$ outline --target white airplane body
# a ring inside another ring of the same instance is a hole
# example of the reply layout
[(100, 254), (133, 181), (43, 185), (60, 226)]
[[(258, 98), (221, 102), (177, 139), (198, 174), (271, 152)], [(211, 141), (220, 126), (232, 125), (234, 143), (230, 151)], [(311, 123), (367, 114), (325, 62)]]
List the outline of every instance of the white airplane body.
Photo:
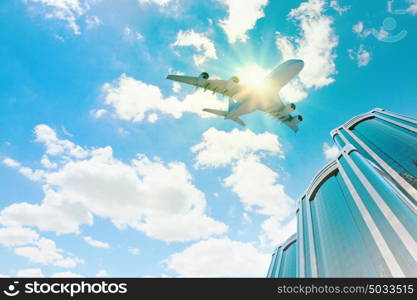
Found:
[(189, 84), (207, 90), (224, 95), (229, 97), (229, 103), (228, 110), (221, 110), (204, 108), (203, 111), (221, 116), (234, 121), (243, 126), (246, 124), (240, 119), (240, 116), (251, 113), (257, 110), (263, 111), (289, 127), (296, 132), (298, 128), (297, 124), (303, 120), (302, 115), (292, 116), (291, 114), (296, 108), (294, 103), (284, 104), (279, 96), (279, 90), (292, 79), (299, 74), (304, 65), (304, 61), (292, 59), (281, 64), (271, 71), (262, 82), (261, 88), (255, 88), (249, 85), (239, 83), (239, 79), (235, 76), (228, 80), (209, 79), (209, 75), (205, 72), (201, 73), (199, 77), (195, 77), (175, 75), (168, 75), (167, 79)]

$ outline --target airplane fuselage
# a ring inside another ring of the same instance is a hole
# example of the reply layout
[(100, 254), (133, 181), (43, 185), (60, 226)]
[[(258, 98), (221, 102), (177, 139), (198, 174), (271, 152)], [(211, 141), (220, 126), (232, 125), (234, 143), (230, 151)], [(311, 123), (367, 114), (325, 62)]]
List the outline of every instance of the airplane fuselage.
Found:
[(254, 98), (247, 98), (247, 99), (234, 103), (229, 109), (226, 116), (225, 115), (225, 119), (234, 119), (239, 117), (239, 116), (247, 114), (253, 112), (258, 109), (258, 108), (256, 104), (252, 99)]
[[(291, 60), (279, 65), (273, 69), (265, 79), (267, 81), (265, 86), (269, 86), (268, 90), (256, 91), (258, 90), (249, 90), (241, 92), (234, 97), (235, 103), (229, 107), (225, 119), (233, 119), (238, 118), (243, 115), (251, 113), (257, 110), (263, 110), (261, 111), (270, 110), (279, 111), (284, 106), (278, 94), (280, 89), (300, 72), (304, 65), (303, 61), (299, 60)], [(286, 116), (282, 116), (284, 120)]]

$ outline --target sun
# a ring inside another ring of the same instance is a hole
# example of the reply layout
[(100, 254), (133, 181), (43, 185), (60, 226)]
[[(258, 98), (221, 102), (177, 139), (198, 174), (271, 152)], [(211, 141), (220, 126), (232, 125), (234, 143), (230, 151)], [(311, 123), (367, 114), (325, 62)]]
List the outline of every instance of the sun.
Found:
[(241, 83), (250, 85), (256, 87), (261, 87), (262, 84), (265, 78), (268, 74), (270, 70), (265, 69), (263, 68), (259, 65), (255, 63), (252, 63), (237, 69), (237, 75), (239, 78)]

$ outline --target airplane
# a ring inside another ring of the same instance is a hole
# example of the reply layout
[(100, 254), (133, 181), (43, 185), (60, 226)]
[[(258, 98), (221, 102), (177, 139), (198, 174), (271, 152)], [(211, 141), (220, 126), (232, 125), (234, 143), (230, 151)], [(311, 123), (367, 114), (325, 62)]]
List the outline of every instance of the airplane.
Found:
[(304, 118), (300, 115), (292, 116), (291, 113), (296, 109), (296, 105), (293, 103), (284, 104), (279, 95), (280, 89), (291, 80), (300, 73), (304, 66), (304, 61), (297, 59), (292, 59), (286, 61), (275, 68), (265, 77), (260, 85), (256, 87), (248, 84), (240, 83), (238, 76), (232, 76), (229, 80), (209, 79), (209, 73), (203, 72), (197, 77), (174, 75), (168, 75), (167, 79), (195, 86), (204, 89), (204, 91), (209, 90), (213, 92), (213, 94), (218, 93), (229, 97), (228, 110), (223, 110), (204, 108), (203, 111), (224, 117), (224, 119), (229, 119), (243, 126), (247, 125), (240, 119), (240, 116), (251, 113), (257, 110), (263, 111), (289, 127), (295, 132), (299, 130), (298, 125)]

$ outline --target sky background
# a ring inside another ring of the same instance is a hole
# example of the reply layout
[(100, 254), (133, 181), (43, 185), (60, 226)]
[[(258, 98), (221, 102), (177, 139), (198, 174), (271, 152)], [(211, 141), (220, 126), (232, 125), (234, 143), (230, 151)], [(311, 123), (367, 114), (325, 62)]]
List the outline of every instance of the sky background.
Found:
[[(416, 118), (417, 70), (417, 0), (375, 1), (326, 1), (252, 0), (243, 2), (236, 0), (1, 0), (0, 8), (0, 276), (112, 276), (117, 277), (172, 276), (265, 276), (273, 249), (295, 232), (294, 203), (304, 192), (315, 173), (337, 154), (328, 132), (355, 116), (378, 107)], [(168, 73), (197, 76), (204, 70), (213, 78), (227, 79), (235, 75), (247, 81), (260, 78), (281, 62), (291, 58), (304, 59), (305, 67), (298, 77), (280, 92), (284, 101), (297, 103), (297, 112), (305, 118), (296, 134), (260, 111), (243, 117), (247, 128), (200, 111), (204, 107), (225, 109), (228, 99), (165, 80)]]

